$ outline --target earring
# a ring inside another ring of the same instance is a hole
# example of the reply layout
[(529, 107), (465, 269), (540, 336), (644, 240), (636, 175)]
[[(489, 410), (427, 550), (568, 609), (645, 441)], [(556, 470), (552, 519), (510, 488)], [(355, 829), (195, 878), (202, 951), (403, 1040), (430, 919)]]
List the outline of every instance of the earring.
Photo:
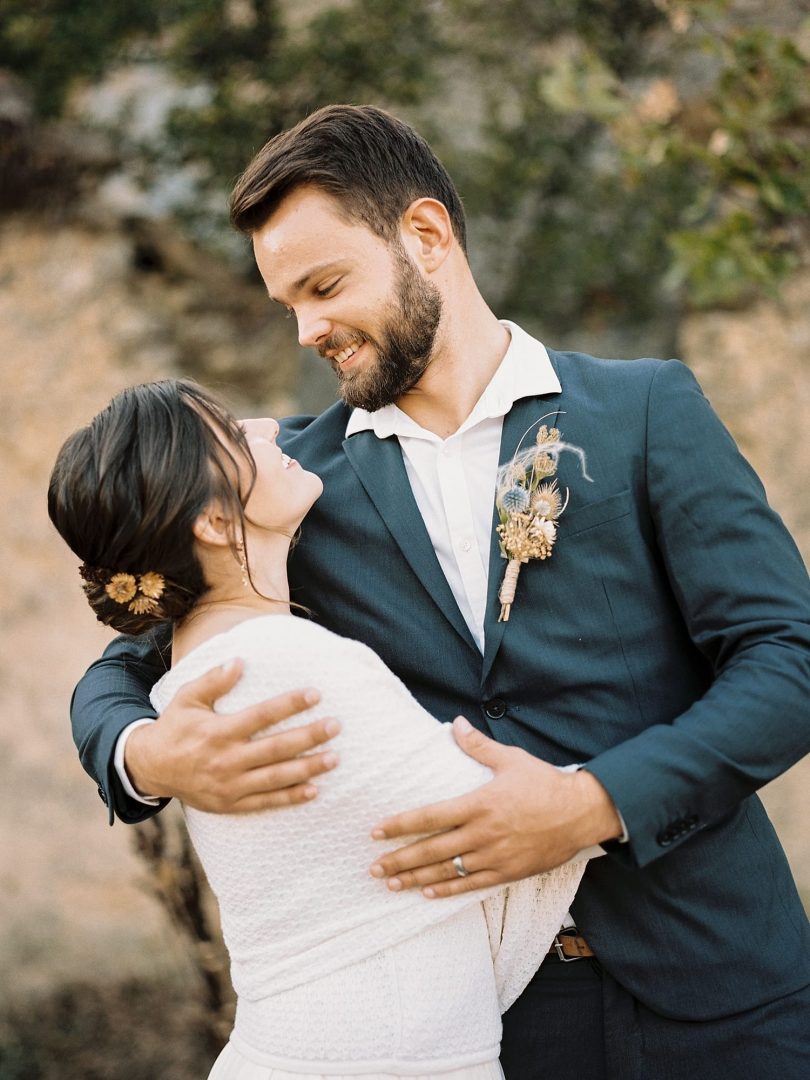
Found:
[(242, 584), (247, 589), (250, 585), (250, 581), (248, 573), (247, 560), (244, 542), (242, 538), (237, 540), (236, 545), (238, 556), (238, 560), (241, 573)]

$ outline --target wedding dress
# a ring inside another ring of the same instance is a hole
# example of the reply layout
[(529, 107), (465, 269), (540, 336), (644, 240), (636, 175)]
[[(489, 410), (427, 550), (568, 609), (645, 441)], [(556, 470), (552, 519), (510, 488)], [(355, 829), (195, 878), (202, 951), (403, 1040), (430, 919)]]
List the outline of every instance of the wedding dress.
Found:
[(209, 640), (184, 657), (152, 690), (152, 701), (160, 713), (183, 683), (234, 657), (244, 660), (244, 672), (236, 687), (217, 703), (217, 711), (228, 714), (292, 688), (314, 685), (322, 694), (320, 705), (271, 729), (274, 733), (322, 717), (338, 717), (343, 729), (331, 744), (340, 759), (337, 769), (317, 779), (319, 795), (307, 804), (245, 815), (218, 815), (184, 808), (190, 834), (218, 903), (238, 1001), (232, 1038), (211, 1074), (211, 1080), (283, 1080), (287, 1077), (404, 1076), (480, 1080), (499, 1076), (500, 1014), (515, 1000), (543, 959), (571, 903), (586, 863), (581, 860), (510, 886), (428, 901), (417, 889), (394, 893), (367, 871), (387, 846), (370, 838), (371, 827), (388, 815), (469, 792), (492, 777), (489, 770), (460, 751), (449, 727), (428, 714), (372, 650), (296, 616), (274, 615), (250, 619)]

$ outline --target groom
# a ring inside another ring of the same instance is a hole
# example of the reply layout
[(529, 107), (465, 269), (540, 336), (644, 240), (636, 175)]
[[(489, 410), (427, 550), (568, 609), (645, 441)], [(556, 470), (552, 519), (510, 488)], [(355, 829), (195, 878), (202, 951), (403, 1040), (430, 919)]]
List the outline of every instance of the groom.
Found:
[[(565, 937), (504, 1019), (503, 1063), (507, 1078), (724, 1080), (744, 1072), (757, 1080), (804, 1080), (810, 1073), (810, 932), (786, 860), (755, 791), (810, 750), (810, 587), (798, 552), (688, 370), (675, 361), (615, 362), (548, 350), (513, 324), (498, 321), (484, 304), (467, 264), (463, 210), (451, 181), (424, 141), (405, 124), (371, 107), (331, 106), (270, 141), (251, 164), (232, 195), (232, 220), (250, 237), (269, 295), (296, 316), (301, 343), (315, 347), (337, 373), (343, 401), (316, 418), (295, 418), (284, 424), (284, 450), (324, 479), (324, 494), (307, 518), (289, 570), (293, 594), (323, 625), (371, 645), (433, 714), (445, 721), (462, 712), (475, 727), (455, 724), (462, 748), (494, 768), (494, 781), (467, 797), (369, 825), (384, 842), (372, 873), (391, 889), (421, 887), (434, 897), (541, 872), (591, 844), (604, 844), (609, 854), (591, 862), (574, 903), (575, 939)], [(325, 722), (250, 743), (250, 734), (307, 707), (305, 689), (230, 718), (213, 717), (210, 704), (238, 678), (238, 670), (217, 671), (184, 689), (157, 722), (146, 694), (164, 668), (146, 642), (118, 639), (80, 682), (72, 705), (75, 740), (102, 797), (124, 820), (139, 820), (172, 795), (212, 811), (250, 810), (312, 798), (314, 776), (335, 765), (328, 751), (299, 755), (328, 741)], [(509, 621), (498, 621), (503, 570), (492, 518), (495, 472), (542, 421), (586, 453), (588, 480), (574, 455), (560, 457), (557, 480), (568, 496), (550, 558), (523, 564)], [(578, 773), (561, 773), (551, 766), (586, 762)], [(435, 835), (417, 844), (402, 838), (423, 831)]]

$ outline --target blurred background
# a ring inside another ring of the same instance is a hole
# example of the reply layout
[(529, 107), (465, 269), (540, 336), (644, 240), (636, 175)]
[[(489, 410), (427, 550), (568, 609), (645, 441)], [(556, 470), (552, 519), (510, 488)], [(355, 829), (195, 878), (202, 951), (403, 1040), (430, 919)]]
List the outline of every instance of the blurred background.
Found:
[[(0, 1080), (194, 1080), (205, 1075), (227, 1021), (228, 999), (213, 913), (173, 818), (150, 830), (110, 827), (93, 783), (81, 772), (70, 737), (67, 711), (72, 685), (109, 638), (83, 602), (75, 562), (46, 521), (45, 490), (51, 465), (62, 440), (127, 383), (185, 373), (221, 390), (245, 416), (321, 410), (334, 398), (332, 372), (296, 344), (294, 328), (265, 298), (245, 242), (226, 225), (227, 194), (234, 179), (265, 139), (325, 102), (374, 103), (416, 124), (453, 174), (468, 210), (472, 266), (493, 309), (558, 348), (572, 347), (610, 357), (679, 356), (689, 364), (756, 469), (807, 558), (810, 553), (810, 441), (810, 4), (796, 0), (704, 2), (662, 0), (128, 0), (0, 0), (0, 610)], [(810, 905), (809, 765), (805, 761), (764, 791), (806, 901)]]

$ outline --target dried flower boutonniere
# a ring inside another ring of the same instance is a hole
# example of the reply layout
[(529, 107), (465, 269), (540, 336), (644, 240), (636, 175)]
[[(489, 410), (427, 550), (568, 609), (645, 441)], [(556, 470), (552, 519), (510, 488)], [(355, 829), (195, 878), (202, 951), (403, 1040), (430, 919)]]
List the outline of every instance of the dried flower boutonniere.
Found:
[(563, 442), (559, 430), (542, 425), (538, 430), (535, 442), (529, 449), (521, 451), (520, 446), (528, 433), (524, 434), (513, 459), (499, 469), (496, 488), (496, 502), (500, 523), (497, 527), (502, 557), (509, 562), (498, 594), (501, 605), (499, 621), (508, 621), (522, 564), (532, 559), (544, 560), (550, 557), (557, 535), (558, 521), (568, 503), (568, 490), (562, 495), (554, 478), (560, 453), (568, 449), (579, 457), (583, 476), (591, 481), (586, 471), (584, 453), (580, 448)]

